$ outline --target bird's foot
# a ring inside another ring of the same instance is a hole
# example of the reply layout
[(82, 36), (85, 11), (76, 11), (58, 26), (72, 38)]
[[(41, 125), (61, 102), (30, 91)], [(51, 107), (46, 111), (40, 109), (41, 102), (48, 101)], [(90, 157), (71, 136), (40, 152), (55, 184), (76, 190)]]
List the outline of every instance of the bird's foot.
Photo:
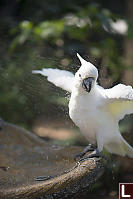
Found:
[(97, 158), (102, 157), (101, 151), (100, 153), (98, 149), (95, 149), (93, 152), (83, 158), (82, 158), (78, 161), (79, 163), (88, 159), (92, 158), (97, 157)]
[(81, 153), (77, 154), (74, 156), (74, 160), (79, 159), (77, 158), (81, 158), (88, 152), (96, 150), (94, 149), (96, 148), (92, 145), (90, 144), (86, 147), (85, 148)]

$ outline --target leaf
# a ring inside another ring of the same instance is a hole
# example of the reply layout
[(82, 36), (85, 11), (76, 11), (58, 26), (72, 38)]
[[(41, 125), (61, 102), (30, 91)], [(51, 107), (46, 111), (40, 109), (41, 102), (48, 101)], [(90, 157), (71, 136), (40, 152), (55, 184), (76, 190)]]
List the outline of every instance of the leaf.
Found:
[(46, 21), (42, 22), (34, 28), (34, 34), (43, 39), (47, 39), (53, 37), (53, 38), (58, 37), (60, 36), (64, 29), (64, 21), (62, 20), (58, 20), (54, 21)]

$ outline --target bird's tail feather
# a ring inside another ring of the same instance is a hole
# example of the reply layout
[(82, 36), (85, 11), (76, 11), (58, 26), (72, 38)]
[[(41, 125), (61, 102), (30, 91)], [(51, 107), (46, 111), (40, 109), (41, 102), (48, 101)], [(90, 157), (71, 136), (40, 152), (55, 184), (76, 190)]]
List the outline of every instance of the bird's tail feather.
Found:
[(108, 152), (124, 156), (126, 155), (130, 157), (131, 158), (133, 158), (133, 149), (121, 135), (119, 142), (113, 142), (105, 145), (105, 148)]

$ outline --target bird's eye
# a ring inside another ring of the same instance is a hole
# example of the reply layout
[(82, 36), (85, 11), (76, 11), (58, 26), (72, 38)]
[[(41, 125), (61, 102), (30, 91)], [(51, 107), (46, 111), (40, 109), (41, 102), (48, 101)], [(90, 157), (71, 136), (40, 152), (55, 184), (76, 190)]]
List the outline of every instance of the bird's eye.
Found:
[(81, 77), (81, 74), (79, 74), (79, 77)]

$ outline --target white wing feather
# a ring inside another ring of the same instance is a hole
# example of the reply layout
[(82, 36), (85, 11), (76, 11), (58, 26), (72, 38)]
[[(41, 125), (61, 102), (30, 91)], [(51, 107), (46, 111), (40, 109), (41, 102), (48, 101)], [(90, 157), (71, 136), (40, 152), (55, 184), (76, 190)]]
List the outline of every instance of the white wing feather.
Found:
[(32, 73), (36, 74), (40, 74), (47, 77), (48, 81), (51, 82), (58, 87), (59, 87), (71, 93), (72, 91), (73, 86), (74, 82), (74, 76), (71, 72), (63, 70), (55, 69), (47, 68), (47, 69), (45, 68), (41, 70), (33, 70)]
[(105, 103), (103, 107), (104, 109), (104, 107), (108, 108), (108, 109), (113, 115), (117, 120), (119, 120), (123, 119), (126, 114), (132, 114), (133, 112), (133, 88), (131, 86), (127, 86), (122, 84), (117, 84), (119, 85), (112, 87), (114, 88), (108, 89), (104, 89), (104, 93), (106, 97)]

